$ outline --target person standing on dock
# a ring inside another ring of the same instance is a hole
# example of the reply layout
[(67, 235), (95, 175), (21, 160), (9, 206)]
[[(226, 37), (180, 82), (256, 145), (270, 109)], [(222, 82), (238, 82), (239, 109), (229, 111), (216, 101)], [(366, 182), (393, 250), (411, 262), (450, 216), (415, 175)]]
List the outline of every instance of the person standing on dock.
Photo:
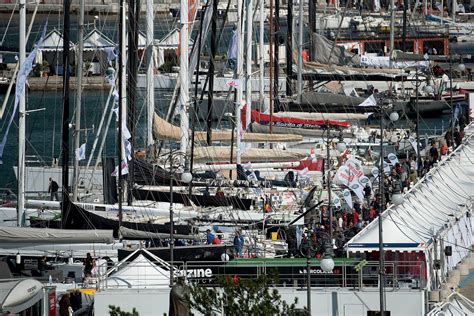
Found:
[(61, 200), (59, 198), (58, 191), (59, 187), (56, 181), (52, 180), (52, 178), (49, 178), (49, 184), (48, 193), (50, 193), (50, 200), (52, 201), (55, 199), (57, 201)]

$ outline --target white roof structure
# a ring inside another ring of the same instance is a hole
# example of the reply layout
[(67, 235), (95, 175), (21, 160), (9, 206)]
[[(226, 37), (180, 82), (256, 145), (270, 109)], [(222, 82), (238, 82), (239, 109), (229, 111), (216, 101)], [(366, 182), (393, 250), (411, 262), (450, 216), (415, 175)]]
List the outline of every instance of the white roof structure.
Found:
[(139, 253), (137, 257), (132, 262), (127, 262), (127, 259), (134, 255), (136, 251), (122, 261), (116, 266), (124, 266), (116, 272), (112, 274), (109, 271), (109, 275), (106, 280), (107, 288), (132, 288), (136, 289), (169, 287), (169, 266), (168, 264), (144, 249), (138, 250), (144, 252), (154, 260), (154, 262), (150, 261), (143, 253)]
[[(404, 202), (399, 206), (392, 205), (382, 214), (384, 248), (388, 251), (426, 251), (431, 245), (434, 238), (439, 238), (445, 241), (445, 245), (451, 245), (453, 249), (453, 255), (450, 259), (454, 265), (468, 253), (471, 246), (474, 242), (473, 227), (474, 222), (469, 215), (472, 207), (471, 201), (474, 196), (474, 125), (466, 129), (466, 134), (463, 145), (459, 146), (454, 152), (441, 162), (404, 195)], [(355, 236), (347, 244), (348, 253), (378, 250), (378, 219), (372, 222)]]
[[(62, 35), (58, 30), (54, 29), (46, 35), (40, 47), (39, 48), (40, 51), (62, 51), (63, 49), (63, 39)], [(70, 50), (74, 50), (74, 45), (71, 41), (70, 44)]]
[[(164, 49), (168, 49), (177, 48), (179, 45), (179, 30), (178, 28), (174, 28), (166, 35), (160, 40), (156, 42), (156, 46), (166, 48)], [(193, 39), (189, 39), (189, 46), (192, 47), (193, 43)]]
[(460, 294), (461, 293), (454, 292), (447, 297), (445, 302), (439, 304), (426, 315), (429, 316), (444, 316), (448, 315), (455, 316), (460, 316), (473, 315), (474, 303), (466, 297)]
[(93, 50), (109, 48), (114, 48), (115, 46), (114, 42), (102, 33), (96, 29), (93, 29), (84, 39), (84, 50)]

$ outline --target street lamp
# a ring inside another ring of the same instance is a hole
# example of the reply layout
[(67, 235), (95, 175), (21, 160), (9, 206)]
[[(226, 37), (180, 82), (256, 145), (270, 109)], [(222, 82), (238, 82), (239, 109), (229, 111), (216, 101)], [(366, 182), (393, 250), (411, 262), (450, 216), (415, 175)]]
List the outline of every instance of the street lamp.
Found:
[(332, 256), (332, 247), (330, 244), (326, 244), (325, 253), (324, 251), (323, 257), (320, 262), (321, 269), (325, 272), (332, 272), (333, 268), (334, 270), (335, 263)]
[[(380, 153), (379, 178), (380, 209), (379, 211), (378, 224), (379, 246), (379, 276), (380, 278), (379, 291), (380, 311), (381, 315), (384, 315), (385, 307), (385, 295), (384, 291), (385, 283), (385, 259), (383, 239), (382, 215), (384, 208), (384, 194), (383, 190), (384, 188), (383, 184), (384, 168), (383, 136), (384, 130), (384, 110), (381, 105), (380, 110)], [(398, 120), (399, 116), (397, 112), (391, 112), (389, 117), (392, 122)], [(416, 74), (417, 79), (416, 92), (417, 114), (418, 112), (418, 71)], [(418, 128), (418, 119), (417, 121), (417, 130)], [(419, 149), (418, 152), (419, 155)]]

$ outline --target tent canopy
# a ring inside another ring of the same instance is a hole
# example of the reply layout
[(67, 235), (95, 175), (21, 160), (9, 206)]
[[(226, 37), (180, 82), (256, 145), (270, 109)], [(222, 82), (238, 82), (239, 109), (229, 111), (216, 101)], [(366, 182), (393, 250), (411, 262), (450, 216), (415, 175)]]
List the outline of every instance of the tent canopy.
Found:
[[(54, 29), (46, 35), (40, 47), (39, 48), (40, 51), (62, 51), (63, 49), (63, 39), (62, 35), (58, 30)], [(71, 41), (70, 44), (70, 50), (74, 50), (74, 45)]]
[[(384, 249), (391, 251), (422, 251), (429, 247), (435, 237), (448, 234), (455, 236), (456, 242), (460, 249), (464, 248), (469, 249), (474, 242), (473, 235), (473, 222), (468, 215), (471, 207), (471, 199), (474, 195), (474, 168), (472, 156), (474, 152), (474, 128), (470, 134), (467, 129), (465, 143), (457, 148), (449, 157), (441, 162), (434, 168), (409, 191), (404, 196), (404, 202), (398, 206), (392, 205), (382, 215)], [(378, 250), (378, 219), (372, 222), (355, 236), (347, 244), (347, 252), (356, 252)]]
[(142, 249), (136, 258), (130, 262), (126, 262), (128, 258), (125, 258), (119, 265), (124, 266), (117, 271), (116, 273), (110, 274), (107, 280), (107, 288), (160, 288), (169, 286), (169, 270), (165, 267), (161, 265), (159, 259), (153, 262), (148, 257), (154, 258), (155, 256), (146, 250)]
[(32, 306), (42, 299), (43, 295), (43, 285), (39, 281), (32, 279), (22, 279), (22, 280), (7, 282), (0, 282), (0, 311), (2, 312), (19, 313)]
[(102, 33), (96, 29), (93, 29), (84, 39), (84, 50), (92, 50), (110, 48), (114, 48), (115, 46), (114, 42)]

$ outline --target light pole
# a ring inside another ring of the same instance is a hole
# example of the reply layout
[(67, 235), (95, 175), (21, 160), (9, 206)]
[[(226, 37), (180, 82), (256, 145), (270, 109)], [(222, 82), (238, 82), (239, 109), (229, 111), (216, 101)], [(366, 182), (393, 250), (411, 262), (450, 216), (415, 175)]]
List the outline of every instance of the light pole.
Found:
[[(383, 316), (385, 312), (385, 293), (384, 289), (385, 285), (385, 259), (383, 239), (382, 213), (383, 213), (385, 204), (384, 199), (384, 154), (383, 147), (384, 117), (384, 113), (382, 105), (380, 108), (380, 150), (379, 183), (380, 207), (378, 221), (379, 249), (379, 277), (380, 281), (379, 288), (380, 314)], [(390, 114), (390, 120), (394, 121), (398, 120), (399, 116), (395, 111)], [(417, 87), (417, 97), (418, 95), (418, 85)], [(418, 123), (417, 128), (418, 130)]]
[[(170, 162), (170, 167), (169, 171), (170, 177), (170, 198), (169, 200), (170, 204), (169, 209), (170, 231), (170, 284), (171, 288), (174, 284), (174, 207), (173, 194), (174, 196), (173, 186), (174, 184), (176, 171), (178, 171), (179, 167), (174, 168), (173, 161), (183, 155), (181, 152), (172, 152), (170, 147), (170, 153), (168, 158)], [(190, 183), (192, 180), (192, 174), (185, 170), (181, 175), (181, 182), (186, 183)], [(185, 159), (178, 159), (178, 161), (182, 161)]]

